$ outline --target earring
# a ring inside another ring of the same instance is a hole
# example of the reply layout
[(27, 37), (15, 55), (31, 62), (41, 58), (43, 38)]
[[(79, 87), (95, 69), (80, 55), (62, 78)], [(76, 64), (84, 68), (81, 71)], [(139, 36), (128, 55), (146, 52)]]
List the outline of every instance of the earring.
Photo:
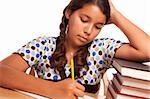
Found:
[(65, 33), (67, 36), (68, 30), (68, 24), (66, 27)]

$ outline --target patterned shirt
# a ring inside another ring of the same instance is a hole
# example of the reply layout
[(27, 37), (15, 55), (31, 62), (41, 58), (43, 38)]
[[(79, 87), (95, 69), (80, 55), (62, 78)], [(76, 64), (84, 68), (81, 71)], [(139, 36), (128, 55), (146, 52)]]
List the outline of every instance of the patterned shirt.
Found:
[[(122, 44), (120, 41), (108, 38), (102, 38), (93, 40), (91, 45), (88, 49), (88, 50), (90, 54), (87, 58), (86, 61), (87, 59), (88, 68), (84, 66), (83, 67), (79, 72), (80, 74), (80, 79), (79, 77), (75, 77), (75, 79), (76, 81), (82, 83), (80, 84), (94, 85), (100, 83), (100, 79), (101, 79), (104, 72), (111, 66), (112, 60), (116, 51)], [(44, 36), (45, 37), (39, 37), (29, 42), (21, 48), (15, 53), (17, 53), (22, 56), (24, 60), (28, 63), (29, 66), (34, 66), (35, 69), (39, 77), (43, 79), (48, 79), (54, 81), (62, 80), (58, 72), (56, 73), (54, 70), (53, 66), (50, 65), (51, 56), (55, 50), (56, 46), (56, 38), (52, 37), (48, 37)], [(70, 64), (66, 64), (64, 67), (65, 73), (67, 78), (70, 74)]]

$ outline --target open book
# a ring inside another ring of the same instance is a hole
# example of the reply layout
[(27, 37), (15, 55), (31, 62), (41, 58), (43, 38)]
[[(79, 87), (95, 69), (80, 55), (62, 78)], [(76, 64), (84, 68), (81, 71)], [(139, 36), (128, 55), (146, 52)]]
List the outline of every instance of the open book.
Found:
[[(96, 94), (87, 93), (83, 96), (85, 97), (78, 97), (78, 99), (105, 99), (105, 96), (100, 95)], [(22, 91), (18, 90), (17, 91), (28, 96), (30, 96), (36, 99), (49, 99), (49, 98), (35, 94)]]

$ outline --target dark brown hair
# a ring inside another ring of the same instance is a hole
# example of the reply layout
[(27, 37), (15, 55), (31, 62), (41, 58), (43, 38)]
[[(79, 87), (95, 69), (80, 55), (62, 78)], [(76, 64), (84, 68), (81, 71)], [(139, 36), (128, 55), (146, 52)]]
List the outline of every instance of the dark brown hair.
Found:
[[(71, 1), (68, 6), (64, 9), (63, 14), (62, 21), (60, 25), (60, 36), (57, 37), (56, 44), (56, 48), (53, 54), (52, 53), (52, 57), (50, 61), (51, 66), (53, 66), (55, 70), (55, 73), (57, 69), (58, 70), (62, 79), (66, 78), (64, 70), (64, 66), (65, 66), (67, 62), (66, 55), (65, 56), (66, 52), (66, 49), (64, 44), (66, 35), (65, 33), (67, 25), (69, 20), (66, 18), (65, 13), (66, 10), (70, 10), (72, 13), (77, 10), (88, 4), (93, 4), (98, 6), (106, 17), (106, 21), (105, 24), (107, 23), (110, 17), (110, 8), (108, 0), (71, 0)], [(76, 74), (79, 78), (79, 71), (83, 66), (87, 66), (87, 62), (86, 59), (88, 54), (89, 56), (88, 47), (92, 44), (90, 43), (80, 48), (76, 53), (75, 58), (74, 56), (75, 64), (75, 76)]]

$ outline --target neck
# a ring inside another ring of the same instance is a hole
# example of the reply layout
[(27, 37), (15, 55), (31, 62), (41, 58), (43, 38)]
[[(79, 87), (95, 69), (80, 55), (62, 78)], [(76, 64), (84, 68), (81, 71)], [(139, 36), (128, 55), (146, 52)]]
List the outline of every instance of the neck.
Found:
[(79, 48), (79, 47), (74, 45), (70, 40), (66, 39), (65, 44), (66, 49), (66, 53), (70, 54), (69, 53), (71, 54), (71, 52), (73, 56), (75, 54), (73, 53), (77, 53), (76, 52)]
[(66, 40), (68, 39), (66, 39), (65, 44), (66, 49), (66, 53), (67, 63), (70, 64), (71, 60), (71, 58), (73, 58), (75, 54), (78, 49), (77, 47), (73, 46), (74, 45), (70, 42)]
[(74, 53), (79, 49), (73, 46), (71, 46), (73, 45), (68, 42), (65, 43), (66, 48), (66, 52), (71, 54), (71, 52), (73, 56), (74, 54)]

